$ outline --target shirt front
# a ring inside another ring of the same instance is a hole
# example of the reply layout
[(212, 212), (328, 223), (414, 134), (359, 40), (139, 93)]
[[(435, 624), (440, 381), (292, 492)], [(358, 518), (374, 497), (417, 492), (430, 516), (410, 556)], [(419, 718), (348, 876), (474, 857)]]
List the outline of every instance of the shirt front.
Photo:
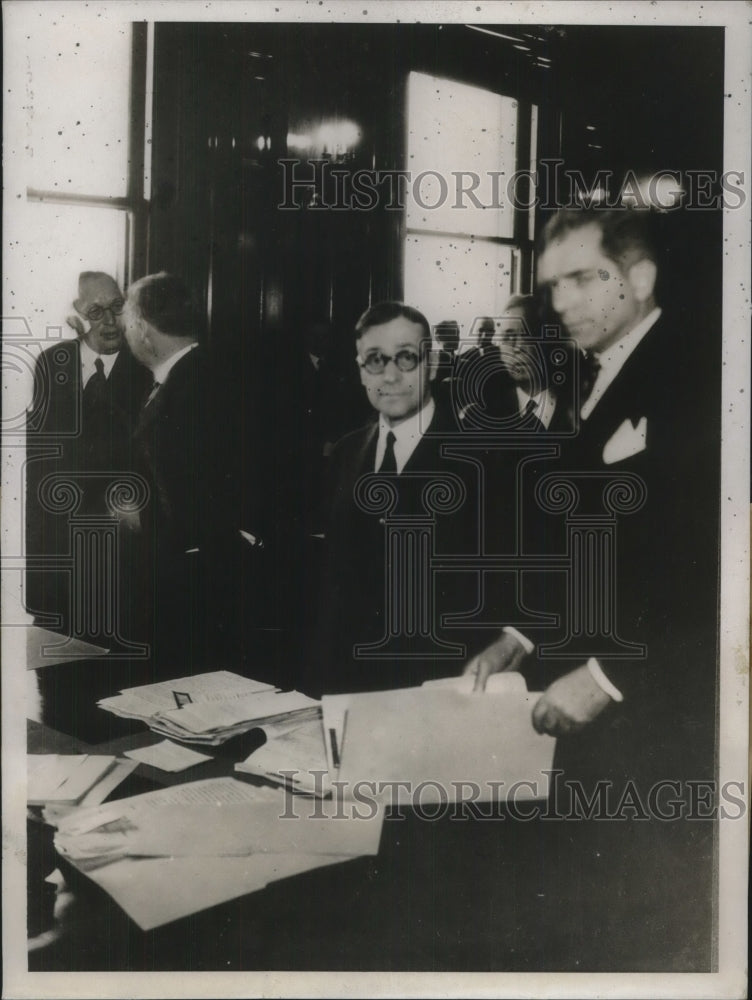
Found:
[(433, 419), (435, 411), (435, 403), (432, 396), (417, 413), (393, 427), (388, 424), (385, 417), (381, 415), (379, 421), (379, 430), (374, 467), (374, 471), (378, 471), (383, 460), (386, 449), (387, 435), (391, 432), (395, 435), (394, 452), (397, 474), (401, 473)]
[(527, 414), (530, 401), (532, 401), (535, 405), (531, 411), (541, 423), (545, 429), (548, 429), (552, 420), (556, 404), (554, 396), (546, 389), (533, 396), (524, 391), (521, 387), (517, 386), (516, 389), (519, 411), (522, 416)]
[(630, 356), (661, 315), (661, 309), (656, 307), (639, 323), (623, 337), (609, 348), (596, 356), (600, 366), (590, 394), (580, 410), (581, 419), (587, 419), (595, 407)]
[(84, 341), (80, 341), (81, 379), (82, 388), (84, 388), (90, 379), (96, 372), (96, 360), (101, 359), (103, 366), (103, 373), (106, 379), (108, 379), (120, 352), (105, 354), (100, 354), (95, 351)]

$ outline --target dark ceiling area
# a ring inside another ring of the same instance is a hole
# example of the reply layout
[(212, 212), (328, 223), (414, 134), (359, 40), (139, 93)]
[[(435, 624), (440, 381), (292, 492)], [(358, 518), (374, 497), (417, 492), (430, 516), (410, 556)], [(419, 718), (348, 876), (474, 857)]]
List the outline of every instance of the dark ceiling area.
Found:
[(724, 29), (716, 28), (575, 27), (557, 28), (552, 69), (552, 89), (570, 115), (596, 123), (605, 167), (615, 163), (639, 171), (666, 169), (722, 170), (724, 50)]

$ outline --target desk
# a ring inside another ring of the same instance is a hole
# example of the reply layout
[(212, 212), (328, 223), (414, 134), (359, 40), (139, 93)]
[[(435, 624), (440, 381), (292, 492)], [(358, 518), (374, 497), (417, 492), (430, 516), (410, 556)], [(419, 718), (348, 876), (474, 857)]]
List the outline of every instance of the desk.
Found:
[[(614, 860), (603, 837), (613, 825), (515, 819), (504, 806), (497, 806), (493, 818), (477, 819), (465, 813), (429, 820), (408, 809), (386, 816), (379, 854), (309, 872), (147, 933), (140, 931), (108, 896), (77, 872), (60, 863), (71, 892), (69, 908), (60, 917), (58, 940), (29, 954), (29, 971), (242, 971), (246, 970), (425, 971), (709, 971), (711, 948), (710, 889), (698, 875), (696, 860), (708, 846), (687, 845), (684, 829), (662, 824), (658, 847), (651, 839), (656, 827), (634, 822), (632, 866), (639, 891), (617, 898), (610, 876)], [(36, 752), (60, 750), (110, 752), (160, 739), (142, 727), (94, 746), (48, 727), (29, 725), (29, 747)], [(690, 902), (673, 910), (673, 926), (638, 877), (645, 850), (660, 850), (676, 879), (675, 895)], [(168, 775), (140, 766), (114, 795), (132, 794), (163, 784), (233, 773), (231, 757), (221, 755), (180, 775)], [(712, 839), (712, 825), (695, 824), (697, 835)]]
[[(30, 968), (38, 971), (311, 969), (360, 970), (374, 969), (439, 970), (504, 969), (514, 954), (528, 954), (531, 969), (541, 965), (540, 947), (529, 933), (545, 897), (523, 890), (531, 908), (524, 931), (515, 923), (500, 924), (502, 898), (521, 906), (521, 861), (531, 841), (522, 823), (502, 830), (503, 818), (478, 824), (421, 819), (408, 809), (385, 820), (379, 856), (358, 859), (276, 883), (261, 891), (147, 933), (141, 932), (100, 889), (63, 863), (64, 875), (74, 897), (60, 921), (60, 937), (53, 945), (30, 954)], [(37, 724), (29, 724), (30, 750), (110, 752), (112, 744), (93, 747)], [(195, 768), (194, 778), (211, 776), (204, 768), (231, 773), (232, 761), (221, 757)], [(186, 779), (181, 775), (161, 775), (163, 784)], [(131, 778), (148, 782), (141, 764)]]

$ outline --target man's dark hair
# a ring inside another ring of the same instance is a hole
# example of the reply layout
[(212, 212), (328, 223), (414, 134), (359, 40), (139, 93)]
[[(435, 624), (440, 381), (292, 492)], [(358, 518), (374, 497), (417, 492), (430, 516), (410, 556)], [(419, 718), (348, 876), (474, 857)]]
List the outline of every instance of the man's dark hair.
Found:
[(601, 244), (604, 255), (617, 263), (622, 271), (638, 261), (646, 258), (658, 264), (658, 257), (652, 232), (650, 213), (645, 210), (629, 208), (606, 209), (590, 208), (566, 208), (558, 211), (544, 226), (540, 239), (540, 254), (553, 242), (588, 225), (597, 225), (601, 232)]
[(437, 324), (434, 329), (434, 336), (436, 341), (447, 351), (453, 353), (457, 350), (460, 340), (460, 328), (459, 323), (455, 320), (444, 320)]
[(174, 336), (189, 336), (194, 332), (195, 320), (195, 312), (190, 292), (182, 279), (165, 272), (161, 272), (142, 279), (137, 285), (135, 305), (144, 319), (163, 334)]
[(360, 316), (355, 328), (355, 340), (359, 340), (370, 328), (388, 323), (399, 318), (404, 318), (412, 323), (418, 324), (422, 330), (422, 339), (431, 341), (431, 332), (429, 324), (425, 316), (416, 309), (396, 301), (385, 301), (373, 305)]

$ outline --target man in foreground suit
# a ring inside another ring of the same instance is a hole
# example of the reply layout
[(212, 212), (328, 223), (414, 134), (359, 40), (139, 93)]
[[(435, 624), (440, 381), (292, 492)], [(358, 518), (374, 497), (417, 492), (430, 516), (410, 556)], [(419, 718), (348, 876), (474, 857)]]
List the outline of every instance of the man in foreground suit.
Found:
[[(431, 396), (435, 370), (428, 322), (420, 312), (401, 303), (385, 302), (370, 307), (356, 325), (356, 349), (361, 381), (379, 419), (344, 437), (333, 449), (328, 503), (327, 552), (316, 646), (321, 673), (320, 686), (324, 692), (373, 690), (414, 685), (432, 677), (451, 673), (463, 649), (455, 631), (440, 628), (440, 613), (461, 611), (455, 579), (437, 580), (434, 602), (429, 595), (433, 583), (426, 578), (429, 549), (417, 550), (410, 565), (399, 561), (405, 549), (387, 549), (387, 528), (400, 516), (404, 527), (432, 521), (437, 552), (448, 553), (472, 552), (477, 543), (468, 490), (466, 465), (443, 456), (441, 445), (450, 425)], [(456, 508), (447, 514), (431, 510), (430, 486), (445, 483), (459, 493)], [(421, 618), (420, 607), (427, 607), (427, 618)], [(465, 602), (472, 607), (472, 594)]]
[[(74, 516), (113, 516), (107, 493), (120, 474), (133, 472), (134, 464), (131, 440), (137, 414), (147, 391), (148, 377), (123, 342), (121, 316), (125, 301), (115, 280), (103, 272), (82, 272), (74, 305), (76, 312), (67, 322), (78, 333), (77, 339), (61, 341), (42, 352), (36, 364), (34, 398), (27, 425), (27, 553), (31, 556), (61, 557), (69, 553), (69, 513), (57, 513), (38, 494), (47, 476), (68, 478), (81, 496)], [(59, 629), (65, 634), (75, 633), (111, 645), (114, 634), (104, 635), (101, 608), (93, 616), (90, 608), (71, 609), (71, 590), (66, 572), (27, 572), (27, 607), (31, 613), (60, 615)], [(120, 638), (128, 638), (123, 604), (117, 608)]]
[[(545, 228), (537, 275), (567, 331), (594, 365), (590, 385), (581, 386), (578, 434), (556, 463), (537, 471), (538, 485), (551, 472), (550, 484), (568, 483), (574, 499), (567, 512), (572, 541), (577, 535), (576, 515), (588, 522), (591, 546), (614, 528), (609, 556), (599, 563), (583, 549), (579, 577), (569, 607), (561, 610), (568, 635), (554, 648), (559, 635), (506, 633), (467, 666), (481, 689), (491, 671), (531, 668), (546, 689), (532, 711), (535, 729), (559, 737), (555, 761), (567, 786), (558, 803), (560, 814), (577, 807), (574, 785), (589, 798), (607, 787), (612, 811), (631, 790), (643, 806), (608, 819), (599, 805), (591, 823), (563, 822), (558, 843), (569, 878), (562, 883), (558, 929), (579, 912), (596, 936), (586, 943), (572, 934), (570, 957), (583, 948), (590, 967), (607, 959), (593, 946), (601, 932), (603, 949), (619, 946), (610, 956), (634, 968), (708, 969), (711, 943), (712, 823), (692, 821), (692, 783), (714, 779), (719, 432), (718, 352), (709, 351), (701, 366), (688, 332), (662, 313), (655, 298), (659, 258), (650, 238), (648, 212), (563, 210)], [(684, 810), (670, 822), (657, 792), (668, 787)], [(553, 516), (545, 544), (563, 543), (567, 528)]]
[[(559, 212), (545, 229), (538, 281), (551, 292), (553, 307), (585, 355), (594, 358), (598, 371), (586, 399), (580, 394), (580, 424), (576, 440), (564, 450), (554, 472), (630, 473), (641, 478), (647, 497), (634, 514), (620, 517), (616, 569), (620, 604), (617, 611), (623, 637), (664, 651), (666, 624), (673, 626), (672, 642), (682, 638), (684, 628), (694, 632), (701, 609), (704, 623), (714, 626), (712, 581), (717, 525), (718, 415), (712, 411), (713, 392), (709, 392), (683, 332), (673, 328), (656, 303), (657, 256), (651, 246), (645, 214), (625, 210), (588, 212), (575, 210)], [(634, 688), (652, 700), (676, 685), (653, 662), (652, 648), (645, 657), (613, 656), (613, 664), (583, 664), (561, 677), (536, 708), (534, 720), (538, 730), (562, 737), (579, 731), (622, 699), (621, 687)], [(527, 650), (506, 637), (468, 665), (482, 687), (488, 674), (518, 664)], [(700, 478), (693, 473), (698, 466), (708, 471)], [(654, 635), (645, 635), (645, 624), (654, 626)]]

